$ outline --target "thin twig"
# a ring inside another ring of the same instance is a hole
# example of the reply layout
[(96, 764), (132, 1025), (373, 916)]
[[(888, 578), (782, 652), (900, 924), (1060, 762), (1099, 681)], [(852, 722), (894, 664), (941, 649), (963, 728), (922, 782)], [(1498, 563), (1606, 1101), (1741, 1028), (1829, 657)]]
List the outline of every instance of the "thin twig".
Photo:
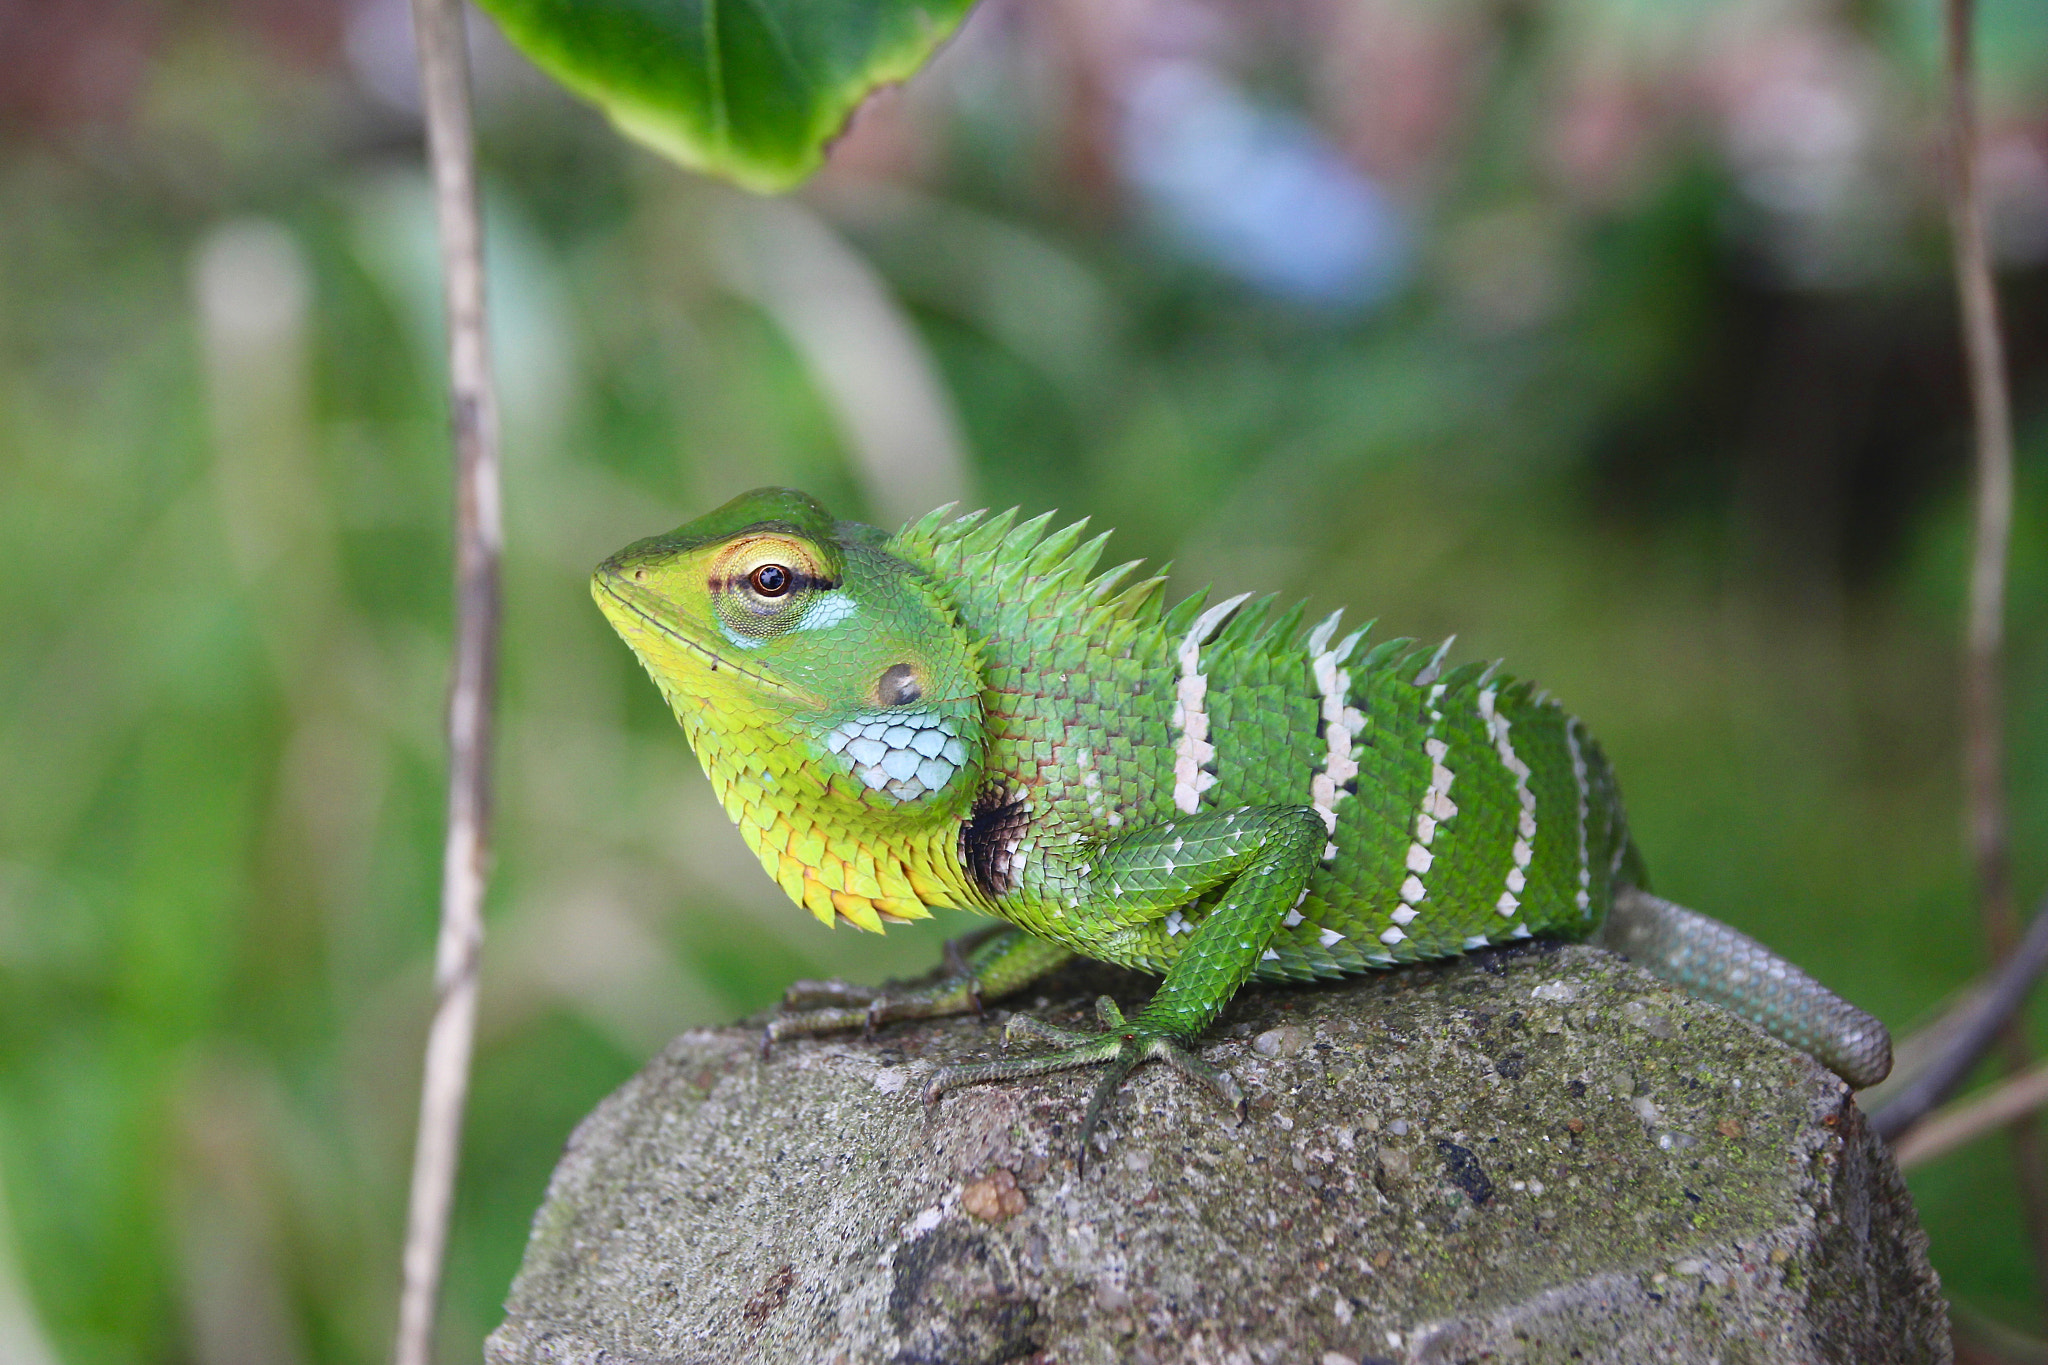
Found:
[(1987, 931), (2001, 957), (2019, 936), (2009, 874), (2009, 829), (2004, 790), (2003, 672), (2005, 593), (2013, 498), (2013, 443), (2001, 321), (1988, 252), (1984, 205), (1978, 167), (1971, 32), (1974, 0), (1948, 0), (1950, 90), (1953, 143), (1954, 248), (1964, 347), (1975, 426), (1974, 544), (1970, 575), (1963, 702), (1970, 847)]
[[(2013, 445), (2002, 331), (1987, 242), (1986, 211), (1979, 172), (1974, 46), (1974, 0), (1946, 0), (1951, 145), (1951, 199), (1955, 264), (1965, 356), (1975, 425), (1975, 515), (1962, 697), (1968, 837), (1984, 930), (1995, 962), (2011, 954), (2019, 936), (2010, 878), (2009, 826), (2004, 787), (2004, 615), (2013, 490)], [(2029, 1113), (2010, 1122), (2023, 1217), (2030, 1236), (2038, 1289), (2048, 1301), (2048, 1167), (2044, 1167), (2039, 1128)], [(2008, 1071), (2017, 1073), (2029, 1067), (2031, 1049), (2022, 1027), (2009, 1022), (2002, 1041)]]
[(1953, 132), (1952, 210), (1956, 271), (1965, 354), (1975, 427), (1974, 544), (1970, 575), (1963, 702), (1969, 838), (1983, 916), (1996, 951), (2002, 956), (2018, 936), (2010, 882), (2003, 762), (2004, 733), (2003, 674), (2005, 591), (2013, 496), (2013, 444), (2001, 322), (1988, 252), (1984, 205), (1978, 167), (1971, 32), (1974, 0), (1948, 0), (1950, 97)]
[(1886, 1104), (1870, 1116), (1873, 1129), (1895, 1143), (1955, 1091), (2014, 1016), (2048, 965), (2048, 897), (2044, 897), (2015, 951), (1999, 967), (1982, 994), (1971, 1005), (1967, 1018), (1958, 1022), (1943, 1051), (1912, 1076)]
[(1955, 1299), (1949, 1305), (1956, 1365), (2048, 1365), (2048, 1342), (2020, 1331), (1973, 1307), (1967, 1300)]
[(444, 267), (450, 365), (451, 420), (456, 467), (456, 593), (455, 655), (448, 716), (450, 767), (440, 929), (436, 954), (436, 1006), (427, 1041), (403, 1269), (395, 1365), (428, 1365), (450, 1217), (473, 1040), (487, 866), (492, 705), (495, 691), (501, 542), (497, 406), (486, 335), (482, 232), (475, 173), (462, 0), (412, 0)]
[(1902, 1171), (1924, 1164), (2022, 1115), (2030, 1114), (2048, 1102), (2048, 1063), (2041, 1063), (1929, 1118), (1904, 1136), (1894, 1147), (1894, 1156)]

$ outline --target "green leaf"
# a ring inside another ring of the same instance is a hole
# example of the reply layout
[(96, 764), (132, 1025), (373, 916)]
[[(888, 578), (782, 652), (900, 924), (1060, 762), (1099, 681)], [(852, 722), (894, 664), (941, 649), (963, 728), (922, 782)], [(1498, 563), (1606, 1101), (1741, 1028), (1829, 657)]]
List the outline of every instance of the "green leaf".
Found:
[(600, 105), (621, 131), (693, 169), (722, 176), (763, 193), (792, 187), (812, 171), (855, 107), (875, 86), (908, 78), (958, 25), (973, 0), (478, 0), (514, 44), (564, 85)]

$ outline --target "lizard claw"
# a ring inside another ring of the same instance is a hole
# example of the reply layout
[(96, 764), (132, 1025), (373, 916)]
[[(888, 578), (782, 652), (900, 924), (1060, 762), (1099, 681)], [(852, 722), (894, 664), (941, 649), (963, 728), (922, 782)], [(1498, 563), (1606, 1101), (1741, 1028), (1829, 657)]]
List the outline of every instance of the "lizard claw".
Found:
[(1048, 1043), (1060, 1048), (1082, 1047), (1094, 1041), (1098, 1035), (1084, 1031), (1068, 1029), (1046, 1023), (1030, 1015), (1012, 1012), (1006, 1021), (1002, 1036), (1002, 1046), (1006, 1049), (1015, 1039), (1026, 1038)]
[(1085, 1172), (1088, 1146), (1122, 1083), (1135, 1068), (1157, 1058), (1211, 1091), (1229, 1107), (1240, 1124), (1245, 1120), (1246, 1104), (1242, 1090), (1228, 1074), (1199, 1058), (1181, 1037), (1126, 1019), (1113, 1000), (1105, 996), (1097, 1000), (1097, 1012), (1106, 1029), (1099, 1034), (1061, 1028), (1020, 1013), (1009, 1016), (1004, 1032), (1005, 1047), (1012, 1038), (1025, 1037), (1053, 1044), (1053, 1050), (1038, 1055), (943, 1067), (930, 1074), (921, 1094), (928, 1107), (949, 1090), (976, 1083), (1019, 1079), (1099, 1064), (1108, 1067), (1092, 1094), (1081, 1124), (1077, 1170)]

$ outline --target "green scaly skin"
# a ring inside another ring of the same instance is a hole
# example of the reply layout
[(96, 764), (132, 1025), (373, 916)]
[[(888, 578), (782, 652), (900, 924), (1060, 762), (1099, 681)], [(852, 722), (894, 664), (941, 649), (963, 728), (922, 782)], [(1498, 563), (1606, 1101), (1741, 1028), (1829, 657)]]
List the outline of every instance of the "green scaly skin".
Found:
[(1883, 1028), (1747, 938), (1649, 895), (1609, 766), (1575, 717), (1490, 666), (1443, 667), (1443, 651), (1340, 633), (1337, 615), (1304, 630), (1299, 607), (1273, 617), (1270, 600), (1164, 604), (1160, 577), (1130, 580), (1135, 563), (1093, 574), (1106, 535), (1082, 542), (1083, 522), (1047, 534), (1047, 517), (930, 514), (893, 535), (832, 518), (803, 493), (760, 489), (670, 534), (635, 543), (598, 568), (592, 592), (674, 708), (720, 799), (771, 877), (818, 918), (873, 930), (951, 905), (1008, 922), (932, 988), (890, 996), (837, 982), (798, 984), (768, 1039), (962, 1012), (1020, 988), (1077, 954), (1162, 975), (1157, 994), (1130, 1020), (1105, 998), (1101, 1035), (1076, 1035), (1015, 1015), (1009, 1028), (1055, 1044), (1043, 1055), (940, 1070), (927, 1085), (928, 1100), (957, 1085), (1106, 1063), (1083, 1129), (1083, 1148), (1107, 1099), (1134, 1065), (1159, 1057), (1240, 1105), (1236, 1084), (1194, 1056), (1190, 1046), (1245, 982), (1326, 979), (1535, 936), (1609, 940), (1688, 988), (1748, 1015), (1863, 1085), (1890, 1065)]

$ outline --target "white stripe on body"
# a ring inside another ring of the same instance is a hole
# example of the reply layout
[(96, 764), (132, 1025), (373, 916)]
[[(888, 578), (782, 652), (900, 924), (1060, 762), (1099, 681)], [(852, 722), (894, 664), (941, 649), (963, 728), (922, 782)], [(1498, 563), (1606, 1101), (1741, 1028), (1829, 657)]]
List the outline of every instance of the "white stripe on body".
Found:
[(1531, 770), (1515, 753), (1510, 737), (1510, 721), (1496, 709), (1497, 689), (1487, 688), (1478, 694), (1478, 709), (1489, 730), (1502, 764), (1514, 778), (1519, 809), (1516, 838), (1511, 851), (1511, 866), (1506, 876), (1505, 888), (1494, 907), (1502, 917), (1511, 919), (1520, 908), (1520, 896), (1525, 888), (1537, 827), (1537, 800), (1530, 786)]
[(1579, 723), (1575, 716), (1566, 721), (1565, 733), (1577, 791), (1577, 816), (1578, 888), (1574, 902), (1584, 918), (1590, 916), (1590, 872), (1587, 837), (1588, 809), (1588, 774), (1577, 735)]
[(1244, 593), (1208, 608), (1195, 620), (1178, 648), (1177, 657), (1180, 666), (1172, 724), (1176, 735), (1174, 795), (1175, 807), (1186, 814), (1197, 813), (1202, 793), (1215, 784), (1216, 776), (1203, 767), (1216, 756), (1214, 747), (1208, 740), (1209, 727), (1206, 706), (1207, 681), (1199, 666), (1199, 647), (1226, 617), (1252, 595)]
[(1432, 867), (1434, 856), (1430, 846), (1439, 825), (1457, 815), (1457, 807), (1448, 794), (1455, 776), (1445, 765), (1449, 745), (1433, 733), (1443, 714), (1436, 708), (1445, 691), (1445, 685), (1437, 682), (1429, 691), (1429, 719), (1423, 745), (1431, 763), (1431, 774), (1414, 821), (1414, 841), (1407, 850), (1406, 865), (1410, 873), (1400, 888), (1401, 905), (1390, 914), (1394, 924), (1379, 935), (1381, 941), (1391, 947), (1407, 938), (1406, 927), (1421, 915), (1419, 906), (1427, 897), (1427, 888), (1422, 879)]
[[(1342, 666), (1366, 632), (1358, 630), (1333, 648), (1327, 647), (1341, 616), (1341, 611), (1333, 613), (1313, 630), (1307, 640), (1312, 675), (1317, 686), (1326, 748), (1324, 764), (1311, 780), (1311, 802), (1333, 836), (1337, 823), (1336, 802), (1349, 794), (1344, 786), (1359, 774), (1359, 766), (1353, 755), (1354, 741), (1367, 724), (1364, 713), (1348, 704), (1351, 676)], [(1337, 856), (1337, 844), (1327, 841), (1321, 859), (1326, 863)]]

